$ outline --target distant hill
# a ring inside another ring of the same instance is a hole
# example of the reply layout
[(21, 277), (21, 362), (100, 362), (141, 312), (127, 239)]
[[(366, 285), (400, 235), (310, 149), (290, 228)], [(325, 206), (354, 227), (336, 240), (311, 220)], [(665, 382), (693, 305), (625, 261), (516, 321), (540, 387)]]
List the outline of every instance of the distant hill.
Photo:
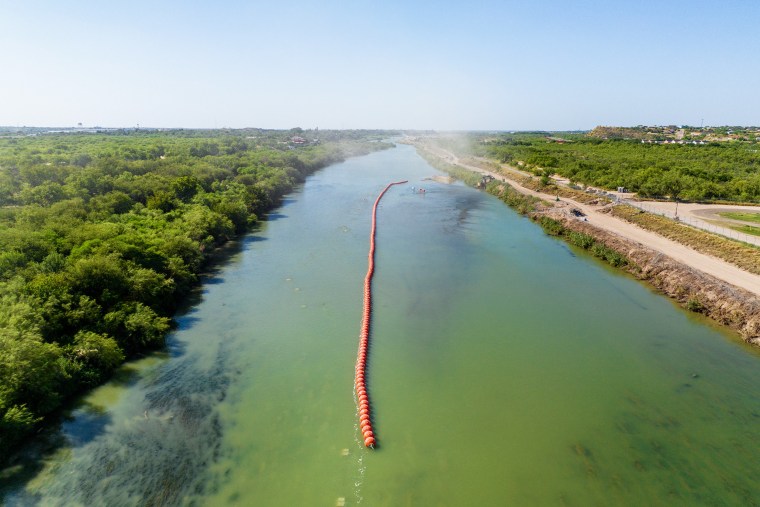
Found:
[(654, 139), (659, 135), (673, 135), (676, 127), (670, 128), (656, 127), (660, 131), (656, 132), (649, 131), (655, 127), (624, 127), (602, 126), (597, 126), (586, 135), (589, 137), (603, 139)]
[(670, 125), (668, 126), (638, 126), (632, 127), (598, 126), (588, 133), (586, 137), (601, 139), (625, 139), (655, 142), (660, 141), (699, 142), (751, 141), (755, 142), (760, 140), (760, 127), (733, 126), (711, 127), (695, 127)]

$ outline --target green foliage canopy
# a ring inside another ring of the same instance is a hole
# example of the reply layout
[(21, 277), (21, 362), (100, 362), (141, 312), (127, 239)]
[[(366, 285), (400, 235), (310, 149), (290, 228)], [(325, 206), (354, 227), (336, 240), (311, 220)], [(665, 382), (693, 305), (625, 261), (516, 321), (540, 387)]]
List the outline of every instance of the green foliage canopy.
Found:
[(0, 138), (0, 456), (4, 454), (68, 396), (104, 381), (127, 358), (161, 346), (178, 303), (188, 294), (215, 248), (245, 231), (311, 172), (349, 156), (389, 147), (375, 140), (384, 133), (375, 132), (299, 131), (312, 142), (293, 146), (290, 131), (238, 131), (119, 132), (108, 134), (66, 134)]
[(760, 146), (755, 142), (725, 142), (702, 145), (686, 144), (646, 144), (636, 140), (615, 139), (605, 140), (578, 135), (562, 135), (567, 142), (555, 142), (544, 133), (526, 134), (518, 133), (474, 138), (472, 146), (477, 153), (505, 163), (517, 164), (540, 175), (547, 169), (575, 182), (610, 189), (624, 187), (644, 197), (671, 198), (692, 201), (715, 201), (760, 202)]

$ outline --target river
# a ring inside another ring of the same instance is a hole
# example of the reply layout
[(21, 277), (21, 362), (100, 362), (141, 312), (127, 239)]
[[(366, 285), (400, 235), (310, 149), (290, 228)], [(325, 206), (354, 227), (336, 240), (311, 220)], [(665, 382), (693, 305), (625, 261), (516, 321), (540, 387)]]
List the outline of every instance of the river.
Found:
[[(757, 505), (760, 500), (760, 354), (730, 333), (680, 309), (645, 286), (553, 238), (491, 196), (459, 184), (448, 185), (422, 179), (437, 173), (408, 146), (401, 146), (331, 166), (309, 177), (302, 187), (289, 196), (261, 228), (244, 238), (216, 271), (208, 276), (197, 301), (180, 315), (165, 352), (126, 365), (115, 379), (84, 397), (31, 447), (26, 461), (2, 472), (2, 497), (6, 505), (236, 505), (247, 506), (596, 505)], [(367, 383), (373, 406), (378, 449), (366, 450), (360, 441), (353, 387), (372, 202), (388, 182), (407, 178), (410, 184), (391, 188), (379, 206), (373, 319)], [(426, 187), (426, 194), (413, 193), (410, 186)]]

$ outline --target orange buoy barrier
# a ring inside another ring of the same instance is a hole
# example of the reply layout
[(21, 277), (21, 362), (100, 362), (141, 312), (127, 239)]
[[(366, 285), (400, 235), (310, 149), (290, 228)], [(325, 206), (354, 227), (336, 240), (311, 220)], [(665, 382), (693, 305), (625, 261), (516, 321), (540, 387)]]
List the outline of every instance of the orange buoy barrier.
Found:
[(359, 348), (355, 370), (355, 389), (358, 403), (360, 427), (365, 446), (374, 448), (376, 440), (371, 421), (372, 417), (365, 377), (366, 366), (369, 344), (369, 336), (371, 316), (371, 284), (374, 273), (374, 261), (377, 207), (381, 199), (391, 186), (407, 183), (407, 180), (389, 183), (376, 198), (372, 212), (370, 239), (370, 247), (368, 257), (368, 270), (364, 282), (364, 299)]

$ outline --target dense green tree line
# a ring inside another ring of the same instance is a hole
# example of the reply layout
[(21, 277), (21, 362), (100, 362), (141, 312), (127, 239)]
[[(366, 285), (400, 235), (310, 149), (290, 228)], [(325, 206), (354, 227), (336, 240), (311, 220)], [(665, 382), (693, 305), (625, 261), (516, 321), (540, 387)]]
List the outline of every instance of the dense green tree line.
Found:
[(214, 248), (245, 231), (310, 172), (347, 157), (388, 146), (371, 141), (367, 132), (297, 132), (309, 138), (308, 145), (290, 143), (293, 132), (254, 131), (239, 133), (181, 131), (168, 133), (120, 133), (116, 135), (48, 135), (0, 138), (0, 456), (70, 395), (102, 382), (128, 357), (161, 346), (177, 305), (192, 287)]
[(506, 163), (521, 164), (537, 173), (557, 173), (575, 182), (611, 189), (622, 186), (645, 197), (666, 197), (697, 201), (723, 200), (749, 202), (760, 202), (760, 144), (753, 142), (726, 142), (703, 145), (683, 144), (643, 144), (639, 141), (625, 140), (601, 140), (578, 135), (565, 136), (570, 142), (561, 143), (547, 139), (546, 134), (512, 134), (477, 138), (473, 144), (478, 153)]

